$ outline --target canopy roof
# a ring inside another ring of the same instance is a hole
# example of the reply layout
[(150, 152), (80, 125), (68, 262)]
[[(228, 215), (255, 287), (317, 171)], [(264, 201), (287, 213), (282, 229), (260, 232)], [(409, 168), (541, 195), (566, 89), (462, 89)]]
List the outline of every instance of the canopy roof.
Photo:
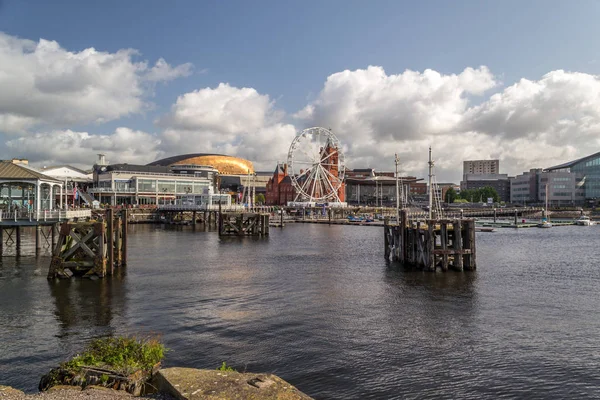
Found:
[(6, 161), (2, 160), (0, 163), (0, 179), (7, 180), (42, 180), (47, 182), (58, 183), (62, 183), (61, 181), (48, 176), (25, 167), (15, 164), (11, 161)]

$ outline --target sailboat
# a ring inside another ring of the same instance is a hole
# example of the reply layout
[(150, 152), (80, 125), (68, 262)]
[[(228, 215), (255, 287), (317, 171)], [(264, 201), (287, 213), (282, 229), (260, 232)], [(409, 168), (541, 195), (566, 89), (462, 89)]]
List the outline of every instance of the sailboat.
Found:
[(545, 209), (544, 216), (542, 219), (541, 223), (537, 225), (538, 227), (543, 228), (550, 228), (552, 227), (552, 223), (547, 220), (548, 210), (548, 184), (546, 184), (545, 189)]

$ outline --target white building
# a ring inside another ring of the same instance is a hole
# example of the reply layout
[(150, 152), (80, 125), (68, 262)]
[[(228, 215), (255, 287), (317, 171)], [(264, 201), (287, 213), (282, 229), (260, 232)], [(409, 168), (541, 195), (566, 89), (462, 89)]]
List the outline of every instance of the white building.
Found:
[(96, 164), (94, 172), (94, 187), (88, 190), (99, 202), (114, 205), (132, 204), (137, 205), (151, 204), (155, 205), (176, 204), (201, 206), (206, 205), (231, 205), (231, 195), (218, 193), (218, 171), (210, 166), (188, 165), (176, 165), (169, 167), (125, 164), (103, 165)]

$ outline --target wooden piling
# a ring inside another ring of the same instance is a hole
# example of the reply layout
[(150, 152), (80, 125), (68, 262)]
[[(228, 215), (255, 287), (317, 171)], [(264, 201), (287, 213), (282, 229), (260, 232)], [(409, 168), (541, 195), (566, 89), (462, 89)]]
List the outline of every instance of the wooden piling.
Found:
[(384, 250), (385, 258), (399, 261), (405, 265), (418, 267), (428, 271), (435, 271), (438, 266), (445, 272), (449, 269), (466, 270), (474, 270), (476, 266), (475, 241), (475, 224), (473, 219), (462, 220), (458, 219), (432, 219), (422, 222), (418, 220), (411, 222), (406, 212), (402, 211), (399, 225), (390, 225), (387, 216), (384, 223)]
[(42, 228), (40, 225), (36, 225), (35, 228), (35, 249), (36, 255), (40, 255), (39, 254), (41, 251), (41, 244)]
[[(121, 214), (122, 224), (122, 234), (121, 232), (122, 242), (121, 248), (122, 258), (121, 263), (123, 266), (127, 265), (127, 246), (128, 224), (128, 210), (124, 209)], [(195, 222), (195, 217), (194, 220)]]
[(21, 227), (17, 225), (15, 228), (16, 232), (16, 255), (19, 256), (21, 255)]
[(114, 271), (114, 227), (114, 209), (109, 208), (106, 213), (106, 234), (107, 250), (108, 266), (111, 276)]

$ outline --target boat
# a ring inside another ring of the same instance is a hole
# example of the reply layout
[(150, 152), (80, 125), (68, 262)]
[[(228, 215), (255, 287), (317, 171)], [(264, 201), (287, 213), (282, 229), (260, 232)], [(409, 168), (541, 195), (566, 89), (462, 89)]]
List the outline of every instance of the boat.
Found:
[(545, 209), (542, 220), (537, 226), (540, 228), (551, 228), (552, 224), (546, 217), (548, 214), (548, 184), (546, 184), (545, 189)]
[(591, 220), (589, 216), (582, 215), (575, 221), (576, 225), (584, 226), (588, 226), (595, 225), (596, 223), (596, 222)]
[(552, 223), (545, 219), (543, 219), (542, 222), (537, 225), (540, 228), (550, 228), (552, 227)]

